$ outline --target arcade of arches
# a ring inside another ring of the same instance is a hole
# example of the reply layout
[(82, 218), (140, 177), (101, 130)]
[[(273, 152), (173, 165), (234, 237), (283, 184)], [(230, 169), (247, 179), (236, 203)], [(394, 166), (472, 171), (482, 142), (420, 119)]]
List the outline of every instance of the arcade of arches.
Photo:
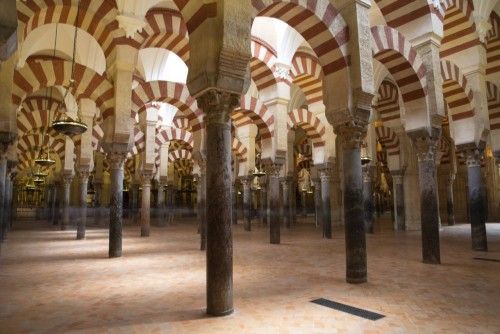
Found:
[[(500, 179), (500, 1), (487, 0), (1, 0), (0, 7), (0, 204), (1, 238), (0, 281), (0, 332), (64, 332), (73, 330), (134, 329), (141, 331), (208, 332), (377, 332), (495, 332), (500, 326), (498, 318), (500, 277), (496, 263), (500, 242)], [(386, 318), (371, 322), (308, 302), (319, 297), (382, 313)], [(39, 313), (52, 314), (45, 321), (34, 316)], [(471, 312), (459, 313), (454, 308), (467, 308)], [(98, 299), (99, 290), (110, 298)]]

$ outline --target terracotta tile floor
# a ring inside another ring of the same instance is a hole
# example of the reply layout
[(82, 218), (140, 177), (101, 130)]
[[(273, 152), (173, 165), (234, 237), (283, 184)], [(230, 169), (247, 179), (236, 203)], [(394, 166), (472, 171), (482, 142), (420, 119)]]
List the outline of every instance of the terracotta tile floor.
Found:
[[(224, 318), (213, 318), (204, 316), (205, 296), (205, 256), (198, 249), (198, 237), (194, 223), (181, 222), (165, 228), (153, 228), (151, 238), (140, 238), (138, 227), (126, 227), (124, 237), (124, 257), (117, 259), (107, 259), (107, 230), (94, 228), (89, 230), (86, 241), (74, 241), (75, 231), (54, 231), (40, 223), (37, 228), (11, 230), (8, 241), (2, 245), (0, 263), (0, 333), (19, 333), (32, 332), (51, 333), (74, 332), (99, 333), (425, 333), (500, 333), (500, 263), (474, 260), (478, 256), (500, 259), (500, 224), (488, 224), (490, 253), (477, 253), (470, 250), (469, 226), (444, 227), (441, 232), (442, 265), (426, 265), (420, 262), (420, 235), (416, 233), (396, 233), (379, 229), (375, 235), (368, 236), (369, 283), (356, 286), (344, 283), (345, 265), (343, 231), (335, 230), (334, 240), (322, 240), (320, 231), (311, 226), (298, 226), (290, 231), (282, 230), (282, 245), (269, 245), (267, 229), (256, 226), (250, 234), (238, 226), (234, 230), (234, 262), (235, 314)], [(384, 314), (385, 319), (370, 321), (310, 303), (313, 298), (326, 298)]]

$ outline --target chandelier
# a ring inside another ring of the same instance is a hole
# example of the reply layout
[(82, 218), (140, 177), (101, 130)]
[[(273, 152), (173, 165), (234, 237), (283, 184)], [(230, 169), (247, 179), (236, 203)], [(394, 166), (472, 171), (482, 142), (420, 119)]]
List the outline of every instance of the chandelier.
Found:
[(368, 145), (365, 138), (361, 146), (361, 163), (363, 166), (369, 164), (372, 160), (372, 159), (368, 153)]
[[(64, 135), (69, 136), (74, 136), (79, 135), (87, 131), (87, 125), (81, 122), (79, 115), (80, 109), (77, 102), (77, 110), (76, 117), (74, 119), (67, 115), (60, 118), (52, 123), (52, 128), (56, 131)], [(76, 90), (75, 73), (76, 52), (78, 29), (79, 20), (80, 12), (80, 1), (78, 1), (77, 14), (75, 20), (75, 28), (73, 46), (72, 65), (70, 82), (68, 86), (64, 95), (63, 101), (65, 102), (70, 90), (75, 97)], [(59, 107), (62, 105), (60, 103)], [(55, 54), (55, 47), (54, 52)], [(57, 24), (56, 27), (57, 30)]]

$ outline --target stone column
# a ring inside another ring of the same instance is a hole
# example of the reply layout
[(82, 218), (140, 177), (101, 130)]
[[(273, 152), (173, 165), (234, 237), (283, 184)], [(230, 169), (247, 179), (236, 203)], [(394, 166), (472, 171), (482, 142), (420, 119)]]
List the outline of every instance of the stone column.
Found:
[(142, 171), (142, 187), (141, 210), (141, 237), (149, 237), (150, 233), (150, 209), (151, 185), (152, 171)]
[(293, 210), (291, 202), (290, 190), (290, 186), (292, 182), (292, 178), (288, 176), (281, 179), (282, 190), (283, 196), (283, 218), (285, 227), (289, 229), (291, 227), (292, 219), (292, 210)]
[(367, 281), (367, 261), (364, 216), (363, 193), (363, 182), (360, 151), (361, 144), (366, 132), (366, 127), (363, 122), (353, 121), (336, 127), (335, 131), (340, 139), (342, 147), (342, 158), (344, 178), (344, 211), (345, 233), (346, 255), (346, 279), (348, 283), (362, 283)]
[(447, 184), (447, 212), (448, 226), (452, 226), (455, 225), (454, 208), (454, 201), (453, 186), (455, 178), (455, 174), (454, 173), (450, 173), (448, 177)]
[(439, 215), (437, 193), (437, 187), (436, 172), (435, 157), (437, 146), (437, 138), (439, 138), (439, 129), (433, 128), (434, 133), (430, 137), (427, 130), (419, 131), (415, 133), (408, 133), (412, 139), (416, 150), (418, 159), (419, 179), (421, 206), (421, 226), (422, 248), (423, 262), (431, 264), (440, 264), (440, 258), (439, 223)]
[(87, 201), (86, 203), (87, 195), (88, 180), (90, 174), (89, 169), (81, 169), (79, 172), (79, 182), (80, 180), (79, 188), (80, 192), (79, 197), (80, 215), (80, 219), (78, 220), (77, 231), (77, 240), (85, 239), (86, 228), (87, 214)]
[(101, 225), (101, 216), (102, 196), (102, 182), (94, 180), (94, 192), (95, 190), (94, 196), (95, 216), (95, 220), (98, 225)]
[(230, 114), (239, 103), (239, 95), (227, 93), (222, 91), (211, 89), (198, 98), (199, 104), (205, 112), (207, 156), (206, 166), (207, 248), (206, 252), (207, 258), (207, 313), (213, 315), (220, 316), (229, 314), (233, 312), (233, 258), (232, 235), (231, 158), (231, 125)]
[(63, 191), (63, 213), (62, 217), (61, 230), (67, 230), (70, 220), (70, 197), (71, 185), (73, 177), (73, 174), (67, 173), (63, 173), (62, 177)]
[(233, 183), (232, 184), (231, 192), (232, 202), (232, 223), (235, 225), (239, 224), (238, 223), (238, 191), (236, 186), (236, 182), (235, 182)]
[(367, 165), (362, 167), (363, 175), (363, 192), (364, 214), (364, 221), (365, 229), (366, 233), (374, 234), (375, 208), (373, 194), (373, 169), (371, 165)]
[(61, 211), (61, 199), (63, 191), (63, 187), (61, 183), (62, 182), (56, 181), (55, 184), (56, 189), (55, 204), (55, 208), (53, 225), (55, 226), (59, 225), (61, 214), (60, 209)]
[(319, 178), (314, 178), (312, 180), (314, 187), (314, 193), (315, 213), (315, 225), (317, 228), (320, 224), (321, 220), (321, 212), (322, 214), (321, 208), (322, 204), (321, 191), (321, 179)]
[(487, 242), (485, 208), (485, 187), (481, 173), (481, 159), (483, 155), (483, 148), (478, 147), (474, 144), (473, 144), (460, 148), (465, 154), (467, 166), (468, 182), (468, 196), (471, 231), (472, 249), (476, 251), (488, 251)]
[(320, 173), (321, 191), (321, 209), (322, 215), (323, 237), (331, 240), (332, 236), (332, 228), (331, 211), (330, 188), (330, 184), (332, 169), (330, 164), (327, 163), (318, 167), (319, 175)]
[[(4, 209), (3, 208), (6, 201), (5, 194), (6, 187), (7, 169), (7, 158), (3, 155), (0, 159), (0, 208)], [(2, 242), (7, 239), (7, 234), (8, 226), (6, 221), (5, 216), (4, 210), (0, 210), (0, 214), (1, 234), (0, 238)]]
[(158, 226), (164, 226), (164, 210), (165, 196), (164, 185), (162, 182), (158, 182), (157, 195), (157, 199), (156, 218), (160, 220), (159, 221)]
[(122, 253), (122, 237), (123, 215), (123, 192), (124, 164), (126, 160), (126, 153), (112, 152), (114, 153), (108, 153), (107, 157), (111, 172), (111, 185), (110, 208), (109, 239), (109, 258), (121, 257)]
[(398, 231), (402, 231), (406, 230), (405, 213), (405, 206), (404, 183), (404, 171), (393, 171), (391, 173), (393, 181), (394, 210), (395, 214), (394, 230)]
[(261, 199), (260, 197), (261, 203), (260, 201), (261, 209), (261, 222), (263, 226), (267, 226), (268, 224), (268, 186), (267, 181), (268, 177), (266, 175), (263, 184), (262, 182), (260, 193)]
[(252, 199), (251, 186), (252, 178), (249, 176), (245, 177), (240, 178), (243, 188), (243, 201), (244, 223), (244, 230), (247, 231), (251, 231), (251, 211)]
[(198, 181), (199, 192), (198, 205), (200, 224), (200, 250), (206, 250), (207, 238), (207, 220), (206, 191), (207, 193), (206, 186), (206, 165), (204, 161), (200, 166), (201, 170), (200, 177)]
[(57, 187), (55, 184), (51, 184), (50, 187), (50, 215), (49, 213), (50, 218), (50, 222), (52, 225), (56, 225), (56, 205), (57, 191)]
[(269, 214), (270, 236), (270, 244), (280, 244), (280, 212), (279, 208), (280, 186), (280, 173), (283, 163), (276, 163), (276, 162), (266, 166), (266, 172), (269, 178)]
[(307, 202), (307, 192), (305, 191), (301, 191), (301, 203), (302, 215), (305, 219), (307, 216), (307, 206), (306, 208)]

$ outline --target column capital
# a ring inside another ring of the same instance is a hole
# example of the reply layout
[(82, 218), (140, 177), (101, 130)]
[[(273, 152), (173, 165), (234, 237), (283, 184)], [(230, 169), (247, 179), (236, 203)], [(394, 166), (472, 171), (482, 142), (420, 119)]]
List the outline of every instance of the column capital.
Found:
[(240, 181), (243, 186), (250, 186), (253, 179), (253, 177), (249, 175), (248, 176), (244, 176), (240, 177), (239, 178)]
[(74, 175), (70, 173), (64, 173), (60, 175), (62, 180), (61, 180), (64, 186), (69, 186), (71, 183), (73, 179)]
[(367, 130), (367, 123), (353, 120), (352, 121), (337, 125), (334, 129), (342, 144), (346, 148), (353, 149), (360, 148), (364, 137), (366, 136)]
[(477, 145), (474, 143), (468, 143), (470, 144), (465, 144), (457, 146), (457, 150), (463, 153), (465, 158), (466, 158), (466, 163), (467, 167), (476, 167), (481, 166), (481, 161), (483, 157), (484, 153), (484, 143), (479, 143), (481, 144)]
[(142, 186), (151, 186), (151, 180), (153, 175), (152, 171), (148, 170), (144, 170), (143, 172), (142, 170), (141, 176)]
[(275, 177), (279, 177), (280, 175), (281, 169), (282, 169), (284, 165), (283, 163), (273, 162), (272, 163), (268, 163), (263, 165), (264, 167), (264, 169), (269, 176)]
[(390, 173), (395, 184), (402, 184), (404, 179), (405, 169), (400, 169), (402, 170), (390, 171)]
[(91, 174), (89, 168), (80, 168), (78, 171), (78, 175), (81, 183), (87, 182), (90, 175)]
[(108, 153), (107, 156), (108, 162), (111, 170), (118, 170), (123, 169), (125, 161), (126, 161), (127, 157), (127, 153), (121, 152), (111, 152), (113, 153)]
[(408, 135), (411, 139), (413, 143), (419, 162), (431, 160), (435, 162), (436, 156), (437, 146), (441, 133), (441, 128), (436, 128), (431, 128), (431, 133), (426, 129), (420, 129), (409, 132)]
[(229, 120), (230, 114), (240, 103), (240, 95), (222, 90), (216, 89), (210, 89), (197, 98), (198, 103), (206, 115), (205, 120), (207, 124), (216, 123), (223, 124), (227, 124)]

